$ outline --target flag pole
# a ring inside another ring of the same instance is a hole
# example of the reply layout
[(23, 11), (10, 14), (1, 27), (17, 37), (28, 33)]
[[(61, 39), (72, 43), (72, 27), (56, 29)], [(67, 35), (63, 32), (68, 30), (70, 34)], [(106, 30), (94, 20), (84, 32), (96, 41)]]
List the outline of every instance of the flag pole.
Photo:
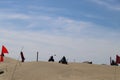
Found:
[(37, 57), (36, 61), (38, 62), (39, 52), (37, 52)]

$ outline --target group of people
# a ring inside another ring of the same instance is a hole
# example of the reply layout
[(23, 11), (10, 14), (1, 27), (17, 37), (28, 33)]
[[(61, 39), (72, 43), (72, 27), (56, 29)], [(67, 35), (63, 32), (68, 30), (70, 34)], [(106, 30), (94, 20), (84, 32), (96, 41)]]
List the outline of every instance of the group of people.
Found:
[[(69, 64), (68, 63), (65, 56), (64, 55), (60, 61), (59, 59), (59, 63), (65, 64)], [(20, 54), (21, 58), (21, 62), (24, 62), (25, 60), (25, 58), (23, 52), (21, 50)], [(49, 60), (47, 61), (50, 62), (54, 62), (55, 61), (53, 56), (50, 56)]]
[[(59, 60), (59, 63), (65, 64), (69, 64), (68, 63), (65, 56), (63, 56), (62, 59)], [(50, 62), (54, 62), (55, 61), (53, 57), (54, 56), (50, 56), (49, 60), (47, 61)]]

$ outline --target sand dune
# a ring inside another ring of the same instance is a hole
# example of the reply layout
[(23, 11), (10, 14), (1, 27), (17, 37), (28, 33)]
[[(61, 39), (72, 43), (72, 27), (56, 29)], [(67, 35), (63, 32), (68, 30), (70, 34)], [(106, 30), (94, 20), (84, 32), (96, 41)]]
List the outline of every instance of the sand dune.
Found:
[[(4, 70), (5, 71), (4, 73), (0, 75), (0, 80), (115, 80), (116, 77), (116, 80), (120, 80), (120, 68), (118, 65), (115, 69), (115, 66), (103, 65), (88, 64), (82, 63), (70, 63), (67, 65), (61, 64), (54, 62), (56, 63), (48, 62), (40, 62), (42, 61), (36, 62), (28, 62), (22, 63), (15, 60), (14, 59), (6, 58), (5, 61), (6, 62), (0, 63), (0, 70)], [(16, 72), (15, 70), (14, 75), (12, 75), (15, 68), (15, 65), (16, 67)], [(10, 77), (14, 76), (13, 77), (13, 78)], [(17, 64), (17, 67), (16, 65)]]

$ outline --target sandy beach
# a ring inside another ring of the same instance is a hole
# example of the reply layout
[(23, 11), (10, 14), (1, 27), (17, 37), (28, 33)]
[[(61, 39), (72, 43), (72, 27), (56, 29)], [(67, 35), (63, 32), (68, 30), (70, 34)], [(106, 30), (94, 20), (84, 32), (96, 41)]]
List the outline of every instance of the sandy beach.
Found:
[(101, 65), (81, 63), (70, 63), (67, 65), (61, 64), (56, 62), (52, 63), (54, 62), (41, 62), (43, 61), (35, 62), (28, 62), (22, 63), (13, 59), (9, 58), (5, 58), (5, 62), (1, 63), (0, 64), (0, 70), (2, 70), (5, 72), (2, 74), (0, 74), (0, 80), (120, 80), (120, 67), (118, 66)]

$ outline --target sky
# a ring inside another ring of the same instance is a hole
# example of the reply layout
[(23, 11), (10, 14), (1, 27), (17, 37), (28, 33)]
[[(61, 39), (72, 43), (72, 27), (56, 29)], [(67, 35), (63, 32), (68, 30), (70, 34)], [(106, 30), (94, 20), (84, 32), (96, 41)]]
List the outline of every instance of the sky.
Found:
[(21, 50), (22, 52), (23, 50), (26, 61), (34, 61), (36, 60), (36, 56), (37, 50), (39, 53), (39, 60), (42, 61), (47, 61), (51, 55), (57, 55), (55, 56), (54, 57), (55, 61), (59, 61), (62, 57), (62, 56), (66, 56), (67, 60), (70, 62), (76, 62), (91, 61), (96, 64), (109, 64), (109, 60), (110, 56), (114, 59), (116, 54), (120, 55), (120, 0), (0, 0), (0, 46), (5, 45), (10, 53), (5, 55), (7, 56), (15, 59), (19, 59), (20, 55), (19, 55)]

